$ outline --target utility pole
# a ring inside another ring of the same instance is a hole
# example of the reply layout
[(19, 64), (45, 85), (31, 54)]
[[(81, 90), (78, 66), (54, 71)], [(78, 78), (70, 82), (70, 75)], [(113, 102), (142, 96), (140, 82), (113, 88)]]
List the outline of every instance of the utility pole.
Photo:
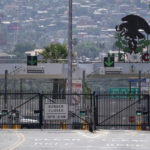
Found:
[(137, 130), (141, 130), (142, 117), (142, 113), (141, 100), (141, 71), (140, 69), (139, 73), (138, 77), (139, 75), (138, 80), (138, 105), (136, 113), (137, 118), (136, 116), (137, 120), (136, 118), (137, 122)]
[(24, 98), (23, 97), (22, 93), (23, 93), (22, 89), (22, 85), (23, 79), (20, 79), (20, 99)]
[(69, 17), (68, 32), (68, 93), (71, 94), (72, 92), (72, 0), (69, 0)]
[(131, 81), (129, 81), (129, 99), (131, 100), (132, 97), (131, 92)]
[(139, 100), (139, 104), (141, 104), (141, 71), (139, 71), (139, 75), (138, 86), (138, 90)]
[(4, 102), (4, 107), (6, 110), (7, 106), (7, 82), (8, 70), (5, 70), (5, 89)]
[(84, 108), (85, 102), (85, 70), (83, 70), (82, 77), (82, 87), (83, 99), (82, 105)]

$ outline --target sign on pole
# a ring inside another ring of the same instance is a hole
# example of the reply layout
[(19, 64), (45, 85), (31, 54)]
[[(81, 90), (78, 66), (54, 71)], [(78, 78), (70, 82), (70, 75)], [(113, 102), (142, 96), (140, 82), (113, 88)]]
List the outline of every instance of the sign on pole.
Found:
[[(127, 81), (132, 82), (139, 82), (139, 79), (130, 79)], [(141, 81), (142, 82), (146, 82), (146, 78), (142, 78)]]
[(127, 95), (131, 94), (132, 98), (136, 98), (138, 93), (138, 88), (131, 88), (131, 92), (130, 94), (130, 89), (128, 88), (110, 88), (109, 91), (110, 96), (111, 94), (111, 98), (129, 98), (129, 96)]
[(109, 55), (107, 56), (109, 57), (104, 57), (104, 67), (114, 67), (114, 57)]
[(57, 104), (45, 103), (45, 114), (44, 116), (45, 120), (64, 120), (68, 119), (68, 104)]
[(37, 66), (37, 56), (27, 56), (27, 65), (30, 66)]

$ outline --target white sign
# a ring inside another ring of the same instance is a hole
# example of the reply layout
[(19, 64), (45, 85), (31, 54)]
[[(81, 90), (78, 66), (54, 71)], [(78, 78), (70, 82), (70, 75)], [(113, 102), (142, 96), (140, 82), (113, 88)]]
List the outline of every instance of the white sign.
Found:
[(45, 116), (44, 114), (45, 120), (64, 120), (68, 119), (68, 104), (55, 104), (45, 103)]
[(122, 68), (120, 67), (106, 67), (105, 70), (105, 74), (120, 74), (122, 72)]
[(27, 73), (44, 73), (44, 67), (40, 66), (27, 66)]

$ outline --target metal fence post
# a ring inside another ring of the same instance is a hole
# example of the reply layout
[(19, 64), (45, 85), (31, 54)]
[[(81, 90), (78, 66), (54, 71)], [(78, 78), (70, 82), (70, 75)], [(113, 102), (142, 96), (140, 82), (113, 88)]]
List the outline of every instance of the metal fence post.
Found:
[(95, 130), (96, 130), (96, 126), (98, 125), (98, 95), (96, 95), (95, 99), (95, 103), (94, 108), (95, 106), (94, 111), (95, 126)]
[(5, 88), (4, 101), (4, 108), (7, 109), (7, 86), (8, 74), (8, 70), (5, 70)]
[(90, 118), (90, 122), (89, 131), (92, 132), (94, 131), (95, 127), (94, 128), (95, 124), (94, 113), (94, 102), (95, 98), (94, 100), (95, 94), (95, 93), (94, 91), (92, 95), (91, 93), (90, 104), (91, 102), (91, 109)]
[(149, 107), (150, 103), (149, 104), (150, 97), (149, 99), (150, 95), (148, 95), (147, 104), (148, 109), (147, 107), (148, 111), (147, 109), (148, 113), (148, 126), (150, 130), (150, 105)]
[(93, 100), (93, 104), (94, 110), (93, 109), (94, 113), (93, 111), (94, 118), (93, 123), (93, 129), (96, 130), (96, 117), (97, 119), (96, 114), (96, 101), (95, 103), (96, 99), (96, 95), (94, 93), (93, 97), (94, 96)]
[(43, 94), (39, 94), (39, 112), (40, 110), (39, 118), (39, 122), (40, 128), (42, 128), (43, 122)]
[(93, 126), (92, 128), (93, 121), (92, 123), (93, 114), (92, 116), (93, 112), (92, 114), (93, 110), (92, 112), (93, 108), (92, 104), (93, 98), (93, 94), (90, 94), (90, 117), (89, 130), (91, 132), (93, 132)]

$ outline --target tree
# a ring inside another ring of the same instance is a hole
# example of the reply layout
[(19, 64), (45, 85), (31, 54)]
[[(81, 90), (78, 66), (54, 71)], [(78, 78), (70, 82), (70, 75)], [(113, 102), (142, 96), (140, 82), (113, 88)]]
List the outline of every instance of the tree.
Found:
[(49, 46), (45, 47), (43, 52), (40, 54), (42, 55), (44, 60), (47, 62), (49, 60), (51, 61), (49, 62), (56, 63), (58, 62), (58, 59), (67, 59), (68, 55), (68, 51), (66, 45), (67, 44), (55, 43), (51, 43)]

